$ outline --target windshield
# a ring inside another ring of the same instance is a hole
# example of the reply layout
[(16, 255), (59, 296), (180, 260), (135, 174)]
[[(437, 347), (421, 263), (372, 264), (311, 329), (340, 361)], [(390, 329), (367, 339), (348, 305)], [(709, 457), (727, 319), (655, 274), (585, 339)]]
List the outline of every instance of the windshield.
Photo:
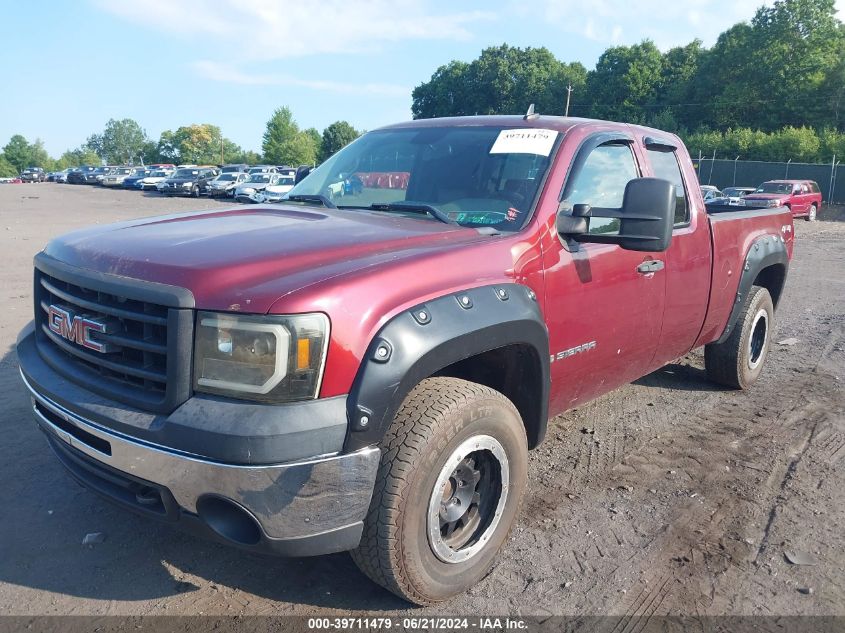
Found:
[(241, 166), (224, 166), (222, 169), (222, 173), (236, 173), (242, 171)]
[(236, 174), (234, 173), (228, 172), (226, 173), (222, 173), (221, 175), (217, 176), (216, 181), (232, 181), (236, 180)]
[(266, 183), (270, 182), (271, 178), (271, 174), (256, 173), (251, 175), (250, 175), (249, 179), (245, 182), (252, 183)]
[(470, 226), (492, 226), (498, 229), (513, 231), (520, 229), (530, 214), (540, 185), (550, 165), (552, 149), (559, 135), (557, 131), (528, 128), (508, 129), (497, 127), (452, 127), (405, 128), (377, 131), (366, 134), (330, 158), (292, 189), (289, 195), (321, 195), (331, 200), (340, 208), (368, 208), (372, 205), (383, 207), (392, 203), (401, 203), (406, 206), (427, 205), (434, 207), (459, 224)]
[(172, 178), (178, 178), (189, 179), (194, 176), (198, 175), (199, 171), (194, 169), (179, 169), (173, 174)]
[(131, 168), (122, 168), (120, 169), (116, 169), (114, 173), (121, 175), (127, 175), (133, 172)]
[(135, 169), (131, 172), (133, 176), (137, 176), (139, 177), (147, 175), (151, 172), (150, 171), (146, 169), (140, 168), (139, 169)]
[(788, 183), (766, 182), (759, 186), (756, 191), (758, 193), (791, 193), (792, 189), (792, 185)]
[(291, 186), (295, 184), (295, 178), (293, 177), (280, 177), (277, 183), (279, 185)]
[(734, 197), (746, 195), (749, 191), (748, 189), (738, 188), (727, 188), (723, 190), (723, 194), (727, 197)]
[(167, 177), (167, 172), (160, 170), (155, 170), (157, 171), (153, 171), (150, 175), (150, 177)]

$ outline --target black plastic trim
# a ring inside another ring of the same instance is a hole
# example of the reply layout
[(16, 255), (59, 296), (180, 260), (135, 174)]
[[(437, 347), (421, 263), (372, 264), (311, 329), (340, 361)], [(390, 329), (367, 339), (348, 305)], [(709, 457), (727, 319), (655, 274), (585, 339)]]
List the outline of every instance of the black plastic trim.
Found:
[(154, 413), (131, 406), (64, 378), (40, 353), (36, 345), (34, 327), (30, 323), (18, 337), (17, 352), (20, 367), (26, 379), (36, 391), (62, 407), (97, 426), (156, 446), (216, 462), (243, 465), (275, 464), (300, 460), (341, 451), (347, 431), (346, 396), (274, 405), (255, 403), (204, 395), (191, 397), (168, 415)]
[[(541, 394), (536, 405), (536, 419), (523, 420), (527, 427), (534, 430), (528, 442), (534, 447), (542, 441), (547, 423), (550, 380), (548, 330), (532, 291), (527, 286), (511, 283), (479, 287), (443, 296), (425, 303), (429, 319), (422, 325), (413, 315), (420, 307), (410, 309), (397, 315), (383, 327), (371, 343), (355, 379), (347, 401), (349, 432), (344, 450), (353, 451), (379, 442), (410, 390), (422, 380), (462, 360), (490, 351), (512, 345), (526, 345), (533, 351), (540, 366)], [(391, 354), (387, 363), (374, 360), (375, 349), (385, 341), (391, 346)], [(472, 307), (466, 310), (456, 298), (470, 296)], [(503, 289), (507, 300), (501, 298)]]
[(789, 259), (785, 244), (781, 236), (762, 236), (753, 242), (743, 262), (743, 267), (733, 307), (724, 331), (716, 343), (723, 343), (728, 339), (737, 323), (743, 306), (754, 281), (763, 270), (769, 267), (779, 265), (784, 267), (784, 279), (789, 265)]
[(51, 276), (73, 284), (110, 294), (130, 297), (135, 300), (177, 308), (195, 308), (194, 296), (188, 289), (161, 283), (148, 281), (71, 266), (41, 252), (34, 257), (34, 264), (36, 268)]

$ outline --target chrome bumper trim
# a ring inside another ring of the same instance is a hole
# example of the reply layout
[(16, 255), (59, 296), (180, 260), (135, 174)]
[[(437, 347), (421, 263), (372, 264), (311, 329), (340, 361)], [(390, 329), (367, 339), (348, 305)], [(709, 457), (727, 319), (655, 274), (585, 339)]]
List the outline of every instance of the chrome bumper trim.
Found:
[[(109, 432), (37, 392), (21, 372), (21, 376), (32, 397), (34, 413), (39, 424), (45, 431), (96, 461), (144, 480), (166, 487), (181, 507), (192, 513), (197, 513), (197, 501), (204, 495), (217, 495), (233, 500), (251, 512), (269, 538), (295, 538), (317, 534), (361, 521), (367, 513), (380, 457), (380, 449), (371, 447), (347, 454), (323, 456), (300, 462), (257, 466), (216, 463)], [(100, 451), (55, 425), (38, 410), (38, 405), (85, 432), (109, 443), (112, 455)]]

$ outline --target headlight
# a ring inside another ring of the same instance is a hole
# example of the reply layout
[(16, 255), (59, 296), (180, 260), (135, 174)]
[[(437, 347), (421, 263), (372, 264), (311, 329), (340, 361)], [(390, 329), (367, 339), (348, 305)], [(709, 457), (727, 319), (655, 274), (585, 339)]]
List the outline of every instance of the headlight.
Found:
[(183, 182), (181, 186), (184, 188), (189, 188), (193, 185), (192, 184), (191, 182), (185, 182), (184, 184)]
[(289, 316), (242, 315), (226, 313), (198, 312), (194, 364), (194, 386), (197, 391), (266, 402), (283, 402), (317, 398), (328, 342), (329, 322), (326, 316), (318, 313)]
[(768, 207), (777, 207), (781, 206), (782, 202), (781, 200), (777, 199), (770, 199), (768, 203)]

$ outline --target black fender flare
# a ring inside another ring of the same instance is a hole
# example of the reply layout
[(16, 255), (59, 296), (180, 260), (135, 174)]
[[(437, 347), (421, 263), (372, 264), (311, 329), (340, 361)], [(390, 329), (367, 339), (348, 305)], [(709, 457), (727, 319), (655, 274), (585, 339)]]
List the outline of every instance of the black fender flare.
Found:
[[(789, 263), (789, 259), (785, 243), (782, 237), (778, 235), (760, 236), (753, 241), (746, 255), (733, 307), (729, 316), (727, 324), (722, 334), (716, 342), (718, 344), (725, 342), (730, 336), (738, 322), (741, 310), (754, 282), (764, 269), (774, 266), (784, 266), (784, 280)], [(773, 295), (773, 300), (777, 303), (777, 297)]]
[(380, 442), (396, 413), (408, 394), (420, 381), (457, 362), (485, 352), (515, 344), (528, 347), (539, 364), (541, 401), (537, 405), (536, 420), (523, 420), (526, 425), (536, 425), (537, 444), (542, 440), (547, 422), (550, 381), (550, 367), (548, 330), (533, 291), (523, 284), (505, 283), (474, 288), (442, 296), (399, 313), (383, 326), (370, 343), (347, 398), (348, 432), (345, 450), (351, 451)]

